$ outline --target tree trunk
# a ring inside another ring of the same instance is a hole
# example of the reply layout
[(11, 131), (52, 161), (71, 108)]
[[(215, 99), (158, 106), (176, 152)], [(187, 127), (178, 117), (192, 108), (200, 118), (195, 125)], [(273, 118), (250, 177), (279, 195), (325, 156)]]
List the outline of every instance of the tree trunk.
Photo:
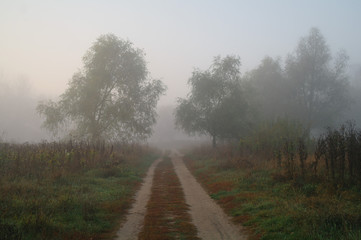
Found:
[(213, 148), (216, 148), (217, 145), (216, 141), (216, 137), (214, 134), (212, 137), (212, 144)]

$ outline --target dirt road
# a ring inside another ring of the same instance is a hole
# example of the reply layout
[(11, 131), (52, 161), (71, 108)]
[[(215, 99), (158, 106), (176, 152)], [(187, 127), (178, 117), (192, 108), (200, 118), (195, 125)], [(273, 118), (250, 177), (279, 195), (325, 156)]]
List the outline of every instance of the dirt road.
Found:
[[(177, 175), (185, 196), (185, 201), (190, 207), (190, 213), (193, 223), (197, 230), (197, 234), (198, 238), (208, 240), (240, 240), (247, 239), (246, 235), (241, 233), (241, 227), (233, 224), (230, 219), (216, 203), (209, 196), (191, 174), (184, 164), (180, 155), (173, 151), (171, 158), (176, 175)], [(146, 213), (146, 205), (149, 200), (153, 178), (154, 170), (159, 162), (159, 159), (150, 167), (144, 183), (137, 195), (136, 201), (127, 218), (127, 220), (117, 234), (118, 236), (117, 240), (129, 240), (138, 239), (139, 232), (141, 231), (144, 221), (144, 217)]]
[(230, 219), (216, 203), (205, 191), (191, 174), (182, 161), (181, 157), (174, 155), (172, 159), (176, 172), (184, 191), (187, 204), (190, 204), (190, 213), (195, 224), (198, 230), (198, 236), (202, 239), (213, 240), (236, 240), (247, 239), (246, 236), (241, 234), (241, 228), (233, 224)]
[(122, 226), (117, 233), (117, 240), (138, 240), (138, 235), (143, 225), (144, 218), (146, 211), (146, 206), (149, 199), (151, 193), (151, 189), (153, 181), (154, 170), (161, 160), (162, 159), (158, 159), (149, 168), (145, 178), (142, 186), (138, 192), (135, 198), (135, 202), (129, 212), (126, 221)]

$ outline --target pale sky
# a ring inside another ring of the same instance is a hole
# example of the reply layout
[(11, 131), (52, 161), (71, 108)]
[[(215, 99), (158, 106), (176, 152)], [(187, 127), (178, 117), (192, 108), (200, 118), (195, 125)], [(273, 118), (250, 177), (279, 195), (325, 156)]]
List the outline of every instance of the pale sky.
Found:
[(318, 27), (326, 39), (333, 53), (340, 49), (345, 49), (349, 55), (351, 64), (361, 64), (361, 1), (357, 0), (301, 0), (297, 1), (287, 0), (252, 0), (247, 1), (225, 0), (221, 1), (201, 0), (156, 0), (133, 1), (89, 0), (30, 0), (0, 0), (0, 76), (4, 79), (14, 79), (20, 76), (28, 80), (32, 88), (37, 94), (50, 97), (57, 96), (66, 90), (67, 83), (72, 76), (82, 65), (82, 58), (86, 51), (101, 34), (113, 33), (119, 37), (133, 42), (134, 46), (145, 51), (149, 70), (153, 78), (161, 79), (168, 87), (167, 96), (162, 97), (160, 105), (173, 104), (177, 97), (184, 97), (188, 91), (186, 83), (194, 68), (207, 69), (215, 56), (239, 55), (242, 62), (242, 73), (257, 66), (266, 55), (283, 59), (294, 50), (300, 38), (307, 35), (311, 27)]

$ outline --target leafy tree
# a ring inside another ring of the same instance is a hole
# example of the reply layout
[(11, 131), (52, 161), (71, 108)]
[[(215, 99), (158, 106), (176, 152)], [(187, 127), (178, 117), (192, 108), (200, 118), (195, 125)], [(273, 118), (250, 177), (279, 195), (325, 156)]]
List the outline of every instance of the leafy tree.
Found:
[(151, 135), (151, 128), (156, 120), (155, 108), (160, 95), (166, 90), (160, 80), (152, 80), (149, 76), (143, 51), (134, 48), (131, 42), (122, 40), (111, 34), (100, 36), (83, 58), (84, 68), (78, 72), (74, 74), (68, 85), (68, 89), (62, 94), (57, 102), (52, 101), (42, 102), (37, 107), (38, 112), (45, 117), (44, 127), (56, 134), (63, 127), (70, 127), (70, 132), (74, 137), (82, 139), (89, 139), (93, 141), (104, 140), (124, 140), (143, 139)]
[(301, 39), (294, 54), (290, 55), (286, 62), (285, 71), (288, 81), (293, 85), (291, 94), (292, 98), (292, 110), (291, 115), (300, 120), (303, 124), (309, 128), (323, 127), (326, 123), (331, 123), (347, 106), (349, 102), (348, 85), (348, 79), (345, 73), (347, 65), (348, 57), (345, 52), (339, 52), (332, 65), (332, 57), (328, 46), (323, 36), (317, 28), (312, 28), (308, 36)]
[(240, 70), (240, 60), (238, 57), (228, 56), (224, 58), (216, 57), (209, 69), (205, 71), (195, 70), (187, 83), (191, 86), (191, 91), (186, 99), (178, 99), (178, 105), (175, 112), (176, 120), (176, 124), (187, 133), (192, 134), (196, 133), (210, 135), (212, 138), (214, 148), (217, 142), (217, 138), (225, 139), (238, 138), (249, 130), (250, 124), (249, 120), (251, 116), (241, 83)]
[(288, 110), (288, 101), (284, 101), (291, 98), (290, 84), (286, 81), (282, 67), (279, 59), (274, 59), (270, 57), (265, 57), (257, 68), (246, 74), (246, 78), (251, 85), (254, 92), (252, 98), (254, 98), (257, 105), (259, 114), (262, 119), (271, 120), (275, 120), (281, 117), (285, 117), (289, 111)]

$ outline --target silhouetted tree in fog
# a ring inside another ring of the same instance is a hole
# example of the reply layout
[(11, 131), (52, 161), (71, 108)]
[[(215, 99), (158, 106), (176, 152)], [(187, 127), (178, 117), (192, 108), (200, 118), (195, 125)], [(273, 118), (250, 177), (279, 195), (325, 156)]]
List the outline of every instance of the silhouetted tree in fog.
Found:
[(141, 139), (148, 137), (151, 133), (151, 128), (156, 120), (155, 108), (160, 95), (165, 91), (164, 85), (158, 80), (150, 79), (143, 52), (134, 48), (131, 42), (122, 40), (111, 34), (100, 36), (83, 58), (84, 66), (82, 70), (73, 75), (67, 90), (60, 97), (58, 102), (49, 101), (40, 103), (37, 109), (39, 113), (45, 117), (44, 127), (55, 133), (63, 126), (69, 126), (74, 137), (95, 141), (106, 139), (120, 140)]
[(353, 71), (351, 73), (352, 78), (351, 79), (351, 85), (350, 94), (352, 99), (351, 102), (350, 107), (347, 111), (345, 116), (344, 119), (349, 120), (353, 120), (356, 124), (357, 126), (361, 126), (361, 66), (356, 66), (358, 67), (354, 67)]
[(249, 130), (250, 120), (249, 106), (245, 96), (243, 88), (241, 84), (240, 69), (240, 61), (238, 57), (228, 56), (224, 58), (216, 57), (209, 69), (205, 71), (195, 70), (187, 83), (191, 86), (191, 91), (186, 99), (178, 99), (178, 105), (176, 109), (176, 124), (187, 133), (196, 133), (210, 135), (212, 138), (214, 148), (217, 142), (217, 138), (225, 139), (230, 138), (238, 139)]
[(289, 101), (287, 100), (291, 98), (291, 86), (284, 76), (284, 72), (280, 63), (280, 60), (276, 60), (270, 57), (265, 57), (257, 68), (246, 74), (246, 78), (251, 85), (254, 90), (254, 96), (252, 96), (257, 104), (258, 108), (259, 115), (262, 119), (269, 120), (274, 120), (280, 117), (286, 117), (289, 111)]
[(339, 52), (334, 60), (332, 65), (332, 57), (328, 46), (323, 36), (317, 28), (312, 28), (308, 36), (301, 39), (294, 54), (290, 55), (287, 59), (285, 69), (286, 77), (292, 86), (291, 96), (294, 96), (290, 100), (292, 107), (291, 116), (300, 120), (307, 128), (321, 127), (331, 123), (348, 105), (349, 101), (348, 83), (348, 79), (345, 73), (347, 65), (348, 57), (345, 52)]

